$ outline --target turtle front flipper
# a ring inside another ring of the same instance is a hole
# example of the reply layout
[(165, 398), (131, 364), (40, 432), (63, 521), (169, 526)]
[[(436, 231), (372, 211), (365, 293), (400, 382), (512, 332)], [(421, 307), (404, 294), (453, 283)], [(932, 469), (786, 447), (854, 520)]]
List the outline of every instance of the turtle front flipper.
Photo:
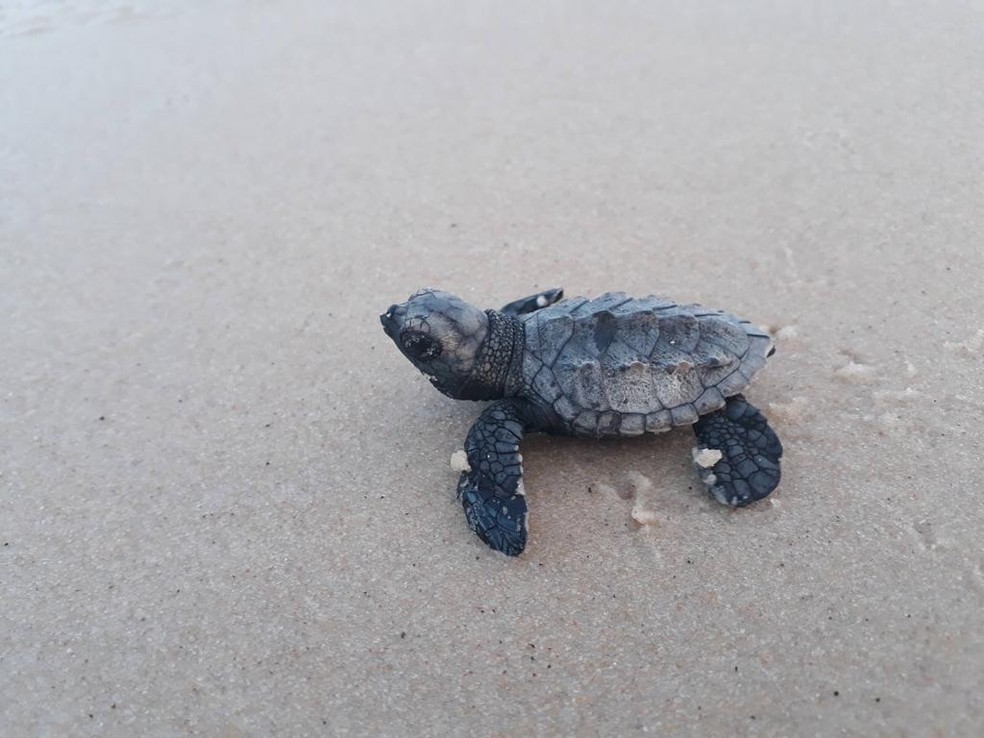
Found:
[(743, 506), (767, 496), (778, 486), (780, 479), (780, 461), (783, 451), (781, 443), (761, 412), (738, 394), (729, 398), (725, 407), (702, 417), (693, 426), (699, 447), (695, 455), (695, 465), (704, 483), (719, 502), (735, 507)]
[(553, 304), (563, 297), (563, 288), (554, 288), (508, 303), (499, 311), (508, 315), (520, 315), (530, 313)]
[(490, 547), (509, 556), (517, 556), (523, 551), (527, 540), (527, 507), (522, 479), (522, 459), (518, 449), (524, 433), (530, 426), (526, 419), (526, 406), (521, 400), (508, 399), (496, 402), (487, 408), (471, 428), (466, 439), (465, 448), (470, 469), (462, 473), (457, 487), (458, 499), (462, 502), (469, 527)]

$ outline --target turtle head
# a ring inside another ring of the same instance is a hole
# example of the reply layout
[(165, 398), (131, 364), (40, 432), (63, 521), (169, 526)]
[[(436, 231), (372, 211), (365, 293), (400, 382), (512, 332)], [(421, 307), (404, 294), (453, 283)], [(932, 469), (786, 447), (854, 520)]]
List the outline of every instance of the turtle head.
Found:
[(476, 359), (489, 331), (489, 320), (485, 312), (444, 291), (426, 289), (414, 293), (406, 302), (391, 306), (380, 318), (384, 330), (402, 352), (431, 382), (442, 393), (456, 399), (471, 399), (466, 388), (476, 366)]

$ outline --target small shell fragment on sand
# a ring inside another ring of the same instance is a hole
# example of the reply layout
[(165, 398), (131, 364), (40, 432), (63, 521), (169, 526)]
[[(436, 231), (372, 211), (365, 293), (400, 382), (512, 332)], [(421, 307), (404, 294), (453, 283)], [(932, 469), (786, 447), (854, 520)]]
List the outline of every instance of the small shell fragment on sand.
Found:
[(711, 468), (722, 458), (723, 454), (721, 450), (706, 448), (702, 449), (695, 447), (691, 450), (694, 463), (703, 468)]
[(641, 525), (648, 526), (657, 525), (659, 522), (657, 514), (653, 511), (646, 508), (637, 502), (633, 507), (631, 513), (631, 518)]
[(472, 470), (468, 461), (466, 450), (460, 449), (452, 454), (450, 458), (450, 466), (452, 470), (460, 472), (468, 472)]

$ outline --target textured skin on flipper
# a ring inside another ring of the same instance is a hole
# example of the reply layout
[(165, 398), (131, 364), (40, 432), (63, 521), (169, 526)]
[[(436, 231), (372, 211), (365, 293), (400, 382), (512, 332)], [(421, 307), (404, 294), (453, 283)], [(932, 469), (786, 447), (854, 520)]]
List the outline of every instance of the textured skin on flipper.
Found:
[(700, 449), (721, 450), (722, 458), (710, 468), (696, 467), (704, 483), (719, 502), (736, 507), (743, 506), (767, 496), (778, 486), (780, 479), (779, 462), (783, 452), (782, 445), (762, 414), (740, 394), (729, 398), (725, 408), (701, 417), (693, 427)]
[(701, 416), (724, 406), (726, 398), (741, 391), (757, 371), (763, 367), (771, 341), (762, 330), (729, 314), (695, 305), (682, 305), (660, 297), (631, 298), (623, 293), (607, 293), (595, 299), (571, 298), (521, 317), (525, 332), (524, 379), (528, 386), (523, 393), (553, 411), (556, 425), (551, 431), (588, 436), (620, 436), (662, 431), (674, 426), (692, 424)]
[(469, 526), (489, 547), (515, 557), (525, 549), (527, 537), (527, 506), (522, 485), (522, 470), (519, 444), (524, 434), (524, 424), (520, 416), (522, 410), (515, 401), (503, 400), (488, 407), (472, 427), (466, 439), (465, 449), (471, 470), (461, 473), (457, 489), (458, 497), (463, 506)]

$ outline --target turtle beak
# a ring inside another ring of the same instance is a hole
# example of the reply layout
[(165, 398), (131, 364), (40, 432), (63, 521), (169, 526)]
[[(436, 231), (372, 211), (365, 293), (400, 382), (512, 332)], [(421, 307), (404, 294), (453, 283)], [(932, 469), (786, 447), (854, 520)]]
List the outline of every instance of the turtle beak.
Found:
[(380, 315), (380, 321), (386, 334), (395, 341), (401, 326), (402, 326), (405, 309), (401, 306), (393, 304), (385, 313)]

